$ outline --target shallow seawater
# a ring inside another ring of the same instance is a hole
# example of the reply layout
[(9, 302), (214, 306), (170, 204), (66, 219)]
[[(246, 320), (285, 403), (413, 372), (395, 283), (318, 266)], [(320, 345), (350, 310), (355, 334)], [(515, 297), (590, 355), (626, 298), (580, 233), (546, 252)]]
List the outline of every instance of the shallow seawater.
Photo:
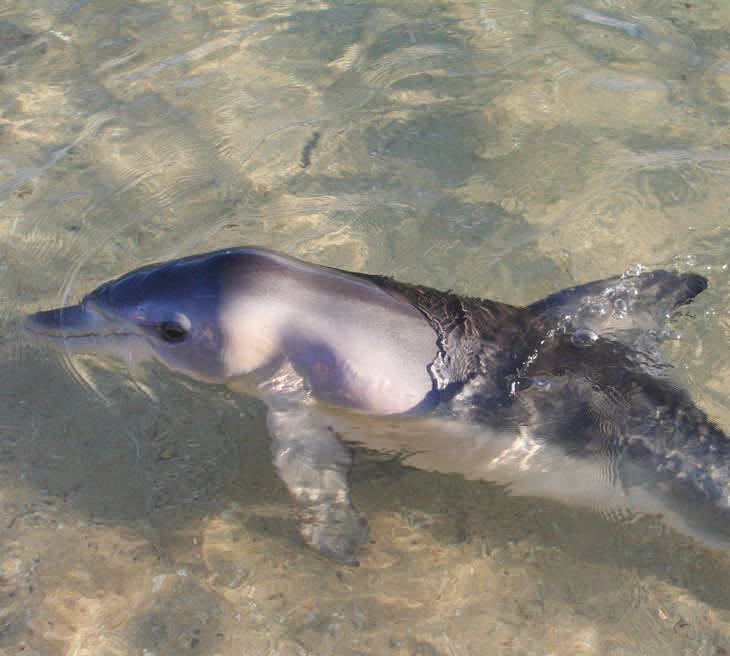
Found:
[(159, 2), (7, 0), (0, 9), (0, 388), (0, 651), (5, 654), (129, 655), (470, 654), (727, 654), (730, 650), (730, 557), (666, 528), (658, 518), (620, 519), (539, 499), (513, 497), (494, 485), (412, 469), (399, 460), (359, 453), (353, 474), (354, 502), (368, 517), (373, 534), (356, 569), (321, 560), (298, 541), (294, 508), (272, 465), (263, 405), (223, 388), (184, 380), (156, 367), (141, 373), (28, 345), (21, 326), (26, 313), (75, 300), (100, 282), (152, 261), (232, 245), (264, 245), (308, 260), (523, 304), (566, 286), (642, 267), (671, 267), (707, 275), (711, 287), (671, 323), (672, 338), (663, 345), (678, 380), (723, 428), (730, 429), (730, 223), (728, 219), (730, 162), (730, 9), (721, 3), (436, 2)]

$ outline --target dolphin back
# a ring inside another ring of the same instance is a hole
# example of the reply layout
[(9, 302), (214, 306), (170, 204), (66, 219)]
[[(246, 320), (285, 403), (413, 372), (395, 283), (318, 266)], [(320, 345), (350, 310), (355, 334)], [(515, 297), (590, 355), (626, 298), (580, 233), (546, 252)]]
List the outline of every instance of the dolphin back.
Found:
[(532, 435), (538, 443), (558, 448), (571, 459), (596, 461), (602, 474), (617, 491), (642, 490), (661, 502), (657, 505), (673, 525), (711, 544), (730, 545), (730, 439), (668, 375), (670, 370), (659, 349), (660, 338), (671, 312), (690, 302), (707, 287), (707, 280), (700, 275), (659, 270), (587, 283), (560, 291), (522, 308), (485, 300), (466, 298), (421, 287), (408, 286), (386, 278), (371, 277), (380, 286), (405, 297), (427, 317), (439, 337), (439, 353), (431, 372), (444, 390), (455, 389), (454, 402), (477, 423), (503, 433)]
[[(657, 270), (636, 275), (618, 276), (565, 289), (524, 307), (483, 299), (466, 297), (417, 285), (404, 284), (387, 277), (358, 274), (392, 294), (404, 298), (423, 313), (436, 333), (439, 353), (430, 370), (439, 389), (457, 389), (476, 378), (481, 379), (481, 387), (494, 401), (512, 394), (508, 389), (528, 361), (534, 360), (538, 353), (549, 352), (558, 336), (567, 335), (570, 343), (584, 348), (599, 339), (626, 345), (633, 361), (642, 361), (646, 368), (658, 370), (667, 368), (656, 341), (672, 312), (692, 299), (707, 287), (707, 279), (697, 274)], [(601, 363), (606, 359), (603, 353), (598, 359)]]
[(659, 337), (671, 312), (688, 303), (708, 286), (705, 278), (696, 274), (655, 271), (628, 278), (613, 278), (564, 290), (528, 306), (543, 337), (512, 376), (509, 400), (500, 406), (488, 421), (529, 428), (532, 433), (579, 459), (597, 459), (614, 486), (625, 491), (640, 489), (661, 500), (660, 507), (668, 522), (710, 544), (730, 546), (730, 439), (670, 376), (671, 369), (659, 350)]

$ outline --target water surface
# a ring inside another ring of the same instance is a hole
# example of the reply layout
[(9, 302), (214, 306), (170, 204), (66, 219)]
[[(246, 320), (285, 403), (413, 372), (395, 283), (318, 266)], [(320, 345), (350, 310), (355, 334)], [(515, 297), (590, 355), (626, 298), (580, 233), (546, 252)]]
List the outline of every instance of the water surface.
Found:
[(27, 343), (20, 327), (26, 313), (75, 299), (100, 282), (152, 261), (235, 244), (267, 246), (304, 259), (522, 304), (569, 285), (646, 266), (696, 271), (710, 278), (710, 289), (672, 324), (672, 339), (663, 346), (677, 378), (721, 425), (730, 429), (730, 305), (728, 196), (730, 167), (730, 10), (721, 3), (656, 3), (471, 2), (159, 2), (7, 0), (0, 9), (0, 290), (2, 415), (0, 434), (0, 651), (9, 654), (283, 654), (727, 654), (730, 649), (730, 559), (646, 518), (631, 522), (542, 500), (513, 498), (496, 486), (410, 469), (401, 462), (360, 454), (353, 476), (355, 503), (369, 518), (373, 536), (356, 570), (321, 560), (298, 542), (294, 510), (271, 465), (262, 405), (218, 387), (194, 384), (159, 370), (131, 372), (48, 352)]

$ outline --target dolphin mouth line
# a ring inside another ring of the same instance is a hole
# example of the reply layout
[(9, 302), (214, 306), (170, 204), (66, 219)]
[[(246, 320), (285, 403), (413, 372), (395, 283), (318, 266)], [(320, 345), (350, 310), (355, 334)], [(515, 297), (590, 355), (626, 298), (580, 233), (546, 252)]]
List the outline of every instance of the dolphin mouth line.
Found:
[(26, 333), (45, 341), (62, 342), (71, 342), (100, 341), (138, 336), (136, 332), (127, 328), (115, 325), (113, 317), (108, 317), (104, 309), (95, 304), (85, 303), (54, 310), (37, 312), (27, 317), (23, 326)]
[(33, 325), (32, 323), (26, 322), (23, 329), (29, 334), (51, 339), (67, 341), (76, 340), (83, 340), (92, 338), (99, 339), (106, 339), (122, 337), (129, 337), (138, 336), (137, 333), (124, 331), (80, 331), (72, 329), (66, 330), (61, 326), (57, 330), (49, 329), (44, 329)]

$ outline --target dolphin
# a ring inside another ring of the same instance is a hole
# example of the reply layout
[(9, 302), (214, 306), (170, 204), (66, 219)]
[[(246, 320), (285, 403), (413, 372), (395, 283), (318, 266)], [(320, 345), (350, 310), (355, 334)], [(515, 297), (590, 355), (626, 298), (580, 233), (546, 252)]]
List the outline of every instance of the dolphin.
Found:
[(564, 289), (524, 308), (403, 283), (384, 276), (349, 272), (312, 264), (260, 248), (242, 246), (143, 267), (97, 287), (76, 305), (38, 312), (26, 318), (25, 330), (36, 340), (77, 352), (98, 352), (132, 363), (156, 360), (174, 372), (203, 381), (230, 385), (265, 401), (276, 469), (301, 510), (300, 534), (319, 554), (352, 565), (370, 533), (365, 519), (353, 506), (350, 492), (351, 444), (406, 453), (408, 465), (502, 483), (514, 494), (543, 495), (609, 512), (660, 513), (668, 523), (713, 545), (727, 546), (730, 535), (730, 443), (726, 436), (672, 379), (658, 345), (665, 323), (676, 308), (687, 303), (708, 286), (702, 275), (657, 270), (621, 276)]

